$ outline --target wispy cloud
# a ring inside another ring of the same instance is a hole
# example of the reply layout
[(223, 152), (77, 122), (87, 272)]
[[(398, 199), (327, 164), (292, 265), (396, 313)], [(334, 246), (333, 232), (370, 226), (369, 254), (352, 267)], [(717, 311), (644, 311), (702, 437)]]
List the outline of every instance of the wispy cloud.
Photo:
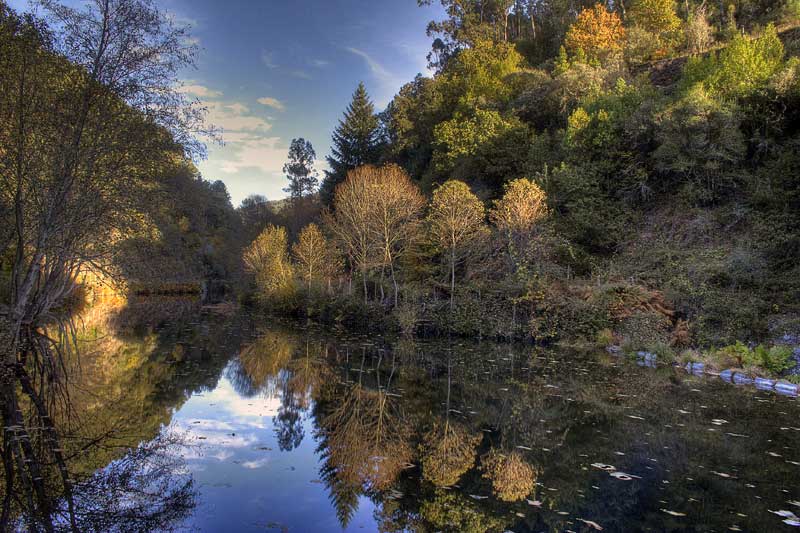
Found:
[(191, 85), (186, 85), (180, 88), (180, 92), (199, 98), (217, 98), (222, 96), (224, 94), (222, 92), (210, 89), (206, 86), (195, 84), (189, 84)]
[(291, 72), (290, 71), (290, 75), (296, 78), (307, 80), (310, 80), (314, 78), (308, 73), (302, 70), (295, 70)]
[(309, 63), (313, 66), (317, 68), (322, 68), (327, 66), (330, 65), (330, 61), (325, 60), (321, 59), (311, 59)]
[(256, 101), (261, 104), (275, 109), (280, 111), (284, 111), (285, 107), (283, 103), (277, 99), (273, 97), (261, 97)]
[(209, 105), (208, 121), (213, 124), (223, 129), (223, 136), (227, 141), (228, 133), (236, 133), (247, 132), (263, 134), (267, 132), (271, 128), (271, 124), (261, 117), (251, 113), (247, 106), (238, 102), (227, 103), (219, 102), (211, 102)]
[(344, 47), (347, 51), (362, 58), (366, 63), (372, 74), (382, 81), (392, 81), (393, 77), (387, 69), (365, 51), (352, 47)]

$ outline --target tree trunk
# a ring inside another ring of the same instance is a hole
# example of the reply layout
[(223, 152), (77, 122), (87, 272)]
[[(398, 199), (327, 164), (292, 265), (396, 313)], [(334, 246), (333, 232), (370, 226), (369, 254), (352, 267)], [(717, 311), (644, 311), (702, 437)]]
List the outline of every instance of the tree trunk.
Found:
[(450, 311), (452, 315), (454, 305), (454, 298), (455, 276), (455, 245), (451, 249), (451, 265), (450, 302)]

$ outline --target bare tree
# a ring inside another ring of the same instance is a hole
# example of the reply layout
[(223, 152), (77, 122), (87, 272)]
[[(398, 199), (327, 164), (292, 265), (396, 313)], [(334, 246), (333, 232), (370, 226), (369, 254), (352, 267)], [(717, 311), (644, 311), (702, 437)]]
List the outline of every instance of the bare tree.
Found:
[(394, 288), (393, 303), (397, 304), (399, 289), (397, 278), (397, 263), (416, 236), (425, 200), (408, 175), (397, 165), (387, 165), (380, 167), (365, 165), (349, 172), (346, 180), (338, 186), (335, 193), (333, 214), (327, 217), (328, 226), (340, 242), (352, 262), (361, 272), (364, 285), (365, 303), (367, 291), (366, 280), (369, 270), (374, 267), (380, 267), (382, 278), (388, 268)]
[(372, 186), (376, 192), (373, 196), (374, 211), (370, 221), (370, 228), (382, 253), (382, 269), (388, 268), (391, 276), (394, 292), (393, 304), (397, 306), (399, 290), (396, 273), (396, 266), (398, 261), (406, 251), (407, 247), (417, 236), (425, 200), (406, 172), (396, 165), (387, 165), (380, 168), (372, 169)]
[(336, 187), (334, 195), (334, 212), (325, 214), (326, 225), (333, 234), (347, 257), (351, 270), (358, 270), (362, 279), (364, 303), (368, 303), (367, 277), (369, 270), (375, 263), (375, 241), (370, 230), (370, 222), (373, 217), (373, 196), (375, 192), (371, 184), (370, 176), (372, 167), (365, 166), (353, 170), (348, 173), (347, 179)]
[(430, 233), (433, 240), (448, 262), (450, 283), (450, 307), (452, 312), (454, 304), (456, 266), (468, 255), (469, 244), (481, 235), (485, 230), (485, 209), (483, 204), (471, 191), (465, 183), (455, 180), (448, 180), (434, 191), (427, 219)]
[(317, 225), (312, 223), (306, 226), (301, 230), (298, 240), (292, 247), (292, 254), (297, 266), (297, 272), (305, 281), (307, 290), (310, 292), (315, 281), (328, 279), (337, 272), (339, 266), (338, 260), (329, 243)]

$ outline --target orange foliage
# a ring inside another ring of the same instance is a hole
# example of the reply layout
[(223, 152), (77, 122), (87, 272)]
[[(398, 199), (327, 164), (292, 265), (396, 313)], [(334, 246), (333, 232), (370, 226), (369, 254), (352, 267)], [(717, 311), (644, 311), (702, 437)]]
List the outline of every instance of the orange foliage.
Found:
[(621, 51), (624, 43), (625, 35), (625, 30), (620, 19), (616, 13), (610, 12), (601, 4), (597, 4), (592, 8), (587, 8), (581, 11), (573, 25), (569, 28), (565, 40), (566, 47), (574, 54), (581, 49), (588, 59), (602, 59), (610, 53)]

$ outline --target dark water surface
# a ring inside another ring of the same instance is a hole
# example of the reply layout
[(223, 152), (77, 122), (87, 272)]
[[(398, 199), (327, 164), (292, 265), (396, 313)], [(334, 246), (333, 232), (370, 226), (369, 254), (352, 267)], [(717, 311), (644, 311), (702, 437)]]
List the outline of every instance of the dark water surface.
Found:
[[(800, 411), (796, 399), (693, 376), (672, 367), (651, 368), (601, 352), (591, 353), (467, 341), (396, 341), (334, 333), (250, 316), (226, 307), (202, 308), (196, 302), (177, 301), (135, 303), (106, 317), (97, 312), (82, 322), (80, 367), (70, 381), (70, 412), (57, 417), (64, 428), (80, 523), (99, 530), (294, 531), (468, 531), (791, 531), (792, 513), (800, 514)], [(66, 527), (65, 515), (54, 512), (56, 528)]]

